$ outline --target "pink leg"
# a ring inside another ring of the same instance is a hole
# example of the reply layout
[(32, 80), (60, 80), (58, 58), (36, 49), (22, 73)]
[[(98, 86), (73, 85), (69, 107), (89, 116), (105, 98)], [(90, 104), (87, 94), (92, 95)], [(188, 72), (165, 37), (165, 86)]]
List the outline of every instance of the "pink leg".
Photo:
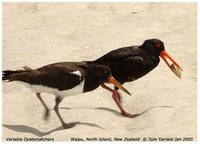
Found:
[(109, 91), (114, 94), (114, 93), (118, 93), (117, 97), (115, 97), (119, 100), (117, 101), (121, 101), (121, 97), (118, 91), (116, 90), (114, 90), (104, 84), (101, 84), (101, 86)]
[(120, 95), (118, 91), (116, 90), (114, 90), (108, 87), (104, 84), (101, 84), (102, 87), (113, 93), (112, 97), (113, 97), (114, 100), (121, 112), (121, 114), (127, 117), (133, 118), (137, 116), (139, 115), (137, 114), (135, 114), (135, 115), (127, 113), (122, 107), (120, 101)]
[(130, 118), (134, 118), (135, 117), (139, 115), (137, 114), (133, 115), (135, 114), (131, 114), (125, 111), (122, 107), (118, 98), (120, 94), (118, 93), (120, 92), (114, 92), (113, 95), (112, 95), (114, 100), (121, 112), (121, 114), (125, 116)]

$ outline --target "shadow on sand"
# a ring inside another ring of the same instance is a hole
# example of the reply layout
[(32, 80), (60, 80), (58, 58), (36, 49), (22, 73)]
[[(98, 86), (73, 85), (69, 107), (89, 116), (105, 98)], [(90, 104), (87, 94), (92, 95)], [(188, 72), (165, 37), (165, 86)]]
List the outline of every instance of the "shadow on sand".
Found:
[[(17, 132), (26, 133), (30, 133), (36, 136), (41, 137), (51, 134), (51, 133), (56, 131), (65, 130), (62, 126), (60, 126), (52, 130), (45, 132), (44, 132), (32, 127), (24, 125), (13, 125), (3, 124), (3, 127), (5, 127), (9, 129)], [(108, 111), (115, 114), (115, 115), (119, 116), (124, 117), (121, 113), (115, 110), (108, 108), (104, 107), (100, 107), (98, 108), (94, 108), (96, 109)], [(76, 126), (77, 125), (84, 125), (97, 128), (104, 129), (104, 128), (96, 124), (92, 123), (77, 122)], [(135, 114), (135, 117), (139, 116), (147, 112), (152, 109), (161, 107), (168, 108), (173, 108), (173, 106), (156, 106), (152, 107), (138, 114)], [(60, 108), (63, 109), (71, 109), (69, 108)]]
[[(26, 133), (30, 133), (36, 136), (41, 137), (51, 134), (51, 133), (56, 131), (65, 130), (62, 126), (60, 126), (52, 130), (45, 132), (44, 132), (32, 127), (24, 125), (13, 125), (3, 124), (3, 127), (5, 127), (9, 129), (17, 132)], [(96, 124), (90, 123), (79, 122), (75, 125), (84, 125), (92, 127), (100, 128), (101, 129), (105, 129), (101, 127)]]
[[(135, 118), (151, 110), (155, 108), (173, 108), (173, 106), (154, 106), (142, 112), (137, 114), (133, 114), (134, 118)], [(100, 107), (98, 108), (94, 108), (96, 109), (108, 111), (118, 116), (124, 117), (121, 113), (115, 110), (105, 107)]]

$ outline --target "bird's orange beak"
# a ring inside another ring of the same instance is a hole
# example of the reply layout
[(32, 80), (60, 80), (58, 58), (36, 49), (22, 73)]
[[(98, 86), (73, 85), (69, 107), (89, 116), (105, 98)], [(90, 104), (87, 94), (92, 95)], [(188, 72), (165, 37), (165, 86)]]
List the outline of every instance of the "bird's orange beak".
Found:
[(108, 82), (113, 84), (120, 89), (129, 95), (131, 95), (131, 93), (127, 90), (116, 80), (115, 80), (113, 76), (111, 76), (108, 78)]
[[(181, 75), (180, 70), (183, 71), (183, 70), (175, 60), (164, 50), (162, 51), (161, 51), (160, 55), (161, 57), (172, 71), (174, 74), (180, 78), (181, 78)], [(167, 62), (167, 58), (170, 60), (172, 60), (170, 61), (174, 63), (170, 65), (168, 61)]]

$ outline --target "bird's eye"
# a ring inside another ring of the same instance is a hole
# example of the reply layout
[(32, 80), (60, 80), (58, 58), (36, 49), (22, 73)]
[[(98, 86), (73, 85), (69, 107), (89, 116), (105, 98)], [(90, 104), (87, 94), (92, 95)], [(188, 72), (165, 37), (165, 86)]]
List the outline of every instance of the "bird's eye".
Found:
[(155, 46), (156, 48), (160, 48), (160, 43), (156, 43)]
[(108, 73), (108, 70), (105, 68), (104, 67), (103, 73), (106, 74)]

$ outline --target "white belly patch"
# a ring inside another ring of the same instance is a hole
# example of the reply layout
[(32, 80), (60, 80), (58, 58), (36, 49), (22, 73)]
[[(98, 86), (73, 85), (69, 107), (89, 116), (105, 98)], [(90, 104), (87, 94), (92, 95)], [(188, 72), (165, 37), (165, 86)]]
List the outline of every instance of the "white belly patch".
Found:
[(80, 84), (76, 86), (71, 89), (60, 91), (59, 90), (55, 88), (51, 88), (46, 86), (38, 85), (31, 85), (27, 83), (23, 82), (16, 81), (23, 84), (28, 87), (34, 92), (36, 93), (37, 91), (37, 93), (41, 92), (53, 94), (57, 96), (59, 96), (63, 98), (67, 96), (70, 96), (79, 94), (83, 93), (84, 84), (85, 80), (83, 80)]

